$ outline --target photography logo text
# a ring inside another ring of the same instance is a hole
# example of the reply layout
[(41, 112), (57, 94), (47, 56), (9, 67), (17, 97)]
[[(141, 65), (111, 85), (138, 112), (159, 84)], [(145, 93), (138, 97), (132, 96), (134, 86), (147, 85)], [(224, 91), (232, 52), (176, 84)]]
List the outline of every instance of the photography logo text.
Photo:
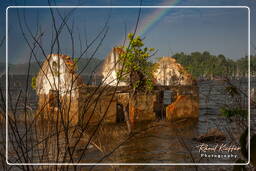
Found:
[(215, 144), (211, 145), (203, 143), (195, 147), (198, 149), (198, 150), (200, 154), (201, 158), (208, 158), (225, 159), (230, 159), (234, 158), (234, 159), (238, 158), (238, 155), (241, 148), (239, 146), (232, 144)]

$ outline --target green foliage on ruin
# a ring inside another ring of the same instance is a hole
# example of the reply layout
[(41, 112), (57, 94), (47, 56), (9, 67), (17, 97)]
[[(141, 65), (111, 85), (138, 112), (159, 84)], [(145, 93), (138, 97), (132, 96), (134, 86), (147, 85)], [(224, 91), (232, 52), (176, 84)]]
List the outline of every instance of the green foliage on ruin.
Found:
[(73, 58), (74, 66), (74, 71), (78, 71), (78, 59), (80, 58)]
[(156, 50), (153, 48), (149, 48), (144, 46), (144, 44), (142, 40), (139, 36), (135, 37), (131, 32), (128, 36), (129, 42), (129, 46), (127, 47), (123, 47), (121, 48), (125, 51), (119, 57), (120, 62), (121, 64), (121, 68), (117, 73), (117, 78), (121, 81), (127, 82), (131, 88), (132, 87), (135, 91), (151, 91), (153, 88), (153, 79), (154, 65), (153, 63), (149, 61), (149, 59), (152, 55), (152, 53)]
[(36, 76), (33, 76), (31, 82), (31, 87), (34, 89), (36, 89)]

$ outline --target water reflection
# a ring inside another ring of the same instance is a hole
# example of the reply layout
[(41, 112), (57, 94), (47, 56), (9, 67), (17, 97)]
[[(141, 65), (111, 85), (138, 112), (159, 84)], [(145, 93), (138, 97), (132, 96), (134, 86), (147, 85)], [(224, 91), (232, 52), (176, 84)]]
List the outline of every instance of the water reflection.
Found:
[[(67, 135), (62, 131), (64, 128), (58, 127), (54, 124), (49, 122), (43, 123), (33, 123), (28, 142), (29, 155), (33, 162), (60, 162), (64, 161), (95, 162), (106, 162), (110, 163), (114, 162), (131, 163), (156, 163), (154, 162), (165, 163), (202, 162), (234, 162), (234, 160), (223, 160), (213, 159), (215, 160), (200, 159), (200, 155), (195, 147), (199, 143), (192, 139), (204, 133), (211, 128), (217, 128), (226, 133), (228, 137), (224, 143), (237, 143), (241, 132), (234, 123), (230, 123), (224, 118), (219, 115), (219, 108), (224, 104), (230, 103), (231, 99), (224, 94), (223, 83), (214, 81), (199, 82), (200, 100), (200, 118), (196, 121), (189, 120), (172, 123), (174, 122), (160, 121), (137, 123), (135, 133), (138, 133), (129, 138), (126, 125), (122, 124), (105, 125), (100, 127), (91, 142), (85, 150), (89, 137), (93, 134), (94, 126), (84, 132), (80, 138), (81, 129), (77, 128), (70, 128)], [(12, 152), (18, 144), (13, 143), (9, 149), (10, 160), (17, 161), (17, 154)], [(25, 125), (21, 123), (18, 127), (20, 132), (25, 132)], [(247, 82), (245, 81), (240, 86), (247, 92)], [(235, 139), (231, 139), (228, 134), (227, 130), (230, 130)], [(14, 136), (10, 136), (9, 142), (15, 142)], [(30, 99), (32, 106), (35, 99)], [(71, 160), (69, 152), (73, 154)], [(32, 89), (30, 94), (34, 94)], [(35, 98), (33, 95), (31, 98)], [(79, 139), (79, 143), (76, 142)]]

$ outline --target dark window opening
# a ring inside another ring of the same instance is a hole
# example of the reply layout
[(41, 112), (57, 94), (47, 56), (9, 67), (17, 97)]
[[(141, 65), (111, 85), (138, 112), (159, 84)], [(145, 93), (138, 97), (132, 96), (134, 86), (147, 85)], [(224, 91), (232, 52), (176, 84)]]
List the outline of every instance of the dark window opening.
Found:
[(59, 68), (58, 70), (59, 67), (56, 61), (53, 61), (52, 63), (52, 67), (53, 75), (55, 76), (59, 76), (59, 70), (58, 72)]
[(156, 113), (156, 117), (159, 119), (165, 119), (165, 112), (164, 97), (164, 91), (159, 91), (157, 94), (157, 100), (154, 104), (154, 112)]
[(117, 119), (116, 117), (117, 122), (121, 123), (119, 122), (125, 122), (124, 109), (123, 105), (121, 104), (117, 104)]
[(59, 103), (58, 96), (58, 91), (56, 90), (50, 90), (49, 93), (49, 106), (52, 107), (58, 107), (58, 101)]

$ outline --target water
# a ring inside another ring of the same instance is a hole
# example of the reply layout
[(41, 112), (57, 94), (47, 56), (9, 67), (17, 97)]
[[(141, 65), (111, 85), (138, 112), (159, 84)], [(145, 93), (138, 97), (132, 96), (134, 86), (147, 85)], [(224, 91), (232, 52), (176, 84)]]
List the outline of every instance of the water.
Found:
[[(198, 121), (182, 121), (174, 123), (162, 120), (158, 121), (137, 123), (136, 128), (138, 133), (131, 137), (129, 137), (126, 131), (126, 125), (122, 123), (111, 125), (106, 125), (100, 128), (94, 142), (100, 146), (100, 148), (96, 148), (94, 144), (91, 144), (87, 150), (85, 156), (81, 158), (81, 162), (98, 162), (104, 155), (111, 154), (110, 157), (100, 161), (110, 163), (114, 162), (125, 163), (194, 163), (192, 162), (204, 163), (235, 162), (236, 159), (213, 159), (201, 158), (197, 146), (201, 144), (193, 139), (205, 133), (212, 128), (217, 128), (225, 133), (227, 139), (220, 143), (225, 143), (238, 144), (239, 137), (242, 131), (243, 130), (234, 123), (230, 122), (225, 118), (219, 115), (219, 111), (222, 106), (232, 103), (234, 99), (227, 96), (224, 89), (224, 83), (220, 81), (203, 81), (198, 83), (200, 95), (200, 113)], [(13, 76), (11, 78), (10, 93), (14, 100), (11, 106), (15, 106), (15, 99), (22, 89), (20, 100), (23, 101), (26, 84), (25, 81), (25, 76)], [(32, 110), (36, 110), (37, 97), (34, 90), (29, 87), (28, 97), (28, 103)], [(247, 93), (247, 79), (242, 79), (231, 82)], [(87, 138), (83, 138), (75, 153), (75, 160), (78, 160), (84, 147), (87, 142)], [(34, 158), (40, 158), (41, 152), (43, 148), (38, 147), (36, 152), (29, 154), (37, 157)], [(251, 121), (255, 121), (255, 109), (253, 108)], [(40, 132), (47, 134), (46, 128), (38, 128)], [(256, 81), (254, 79), (250, 87), (256, 87)], [(4, 80), (2, 77), (1, 84), (2, 90), (4, 90)], [(255, 132), (255, 122), (252, 125), (252, 132)], [(242, 102), (247, 106), (247, 100), (245, 97)], [(24, 104), (17, 107), (22, 111)], [(165, 96), (169, 95), (172, 92), (165, 92)], [(66, 142), (61, 136), (60, 142)], [(56, 143), (55, 139), (52, 137), (51, 142)], [(235, 153), (240, 157), (241, 157), (241, 153)], [(24, 131), (24, 126), (19, 127)], [(54, 145), (51, 147), (54, 152)], [(210, 143), (208, 144), (212, 145), (215, 143)], [(115, 149), (118, 145), (119, 148)], [(34, 162), (39, 160), (35, 159)]]

